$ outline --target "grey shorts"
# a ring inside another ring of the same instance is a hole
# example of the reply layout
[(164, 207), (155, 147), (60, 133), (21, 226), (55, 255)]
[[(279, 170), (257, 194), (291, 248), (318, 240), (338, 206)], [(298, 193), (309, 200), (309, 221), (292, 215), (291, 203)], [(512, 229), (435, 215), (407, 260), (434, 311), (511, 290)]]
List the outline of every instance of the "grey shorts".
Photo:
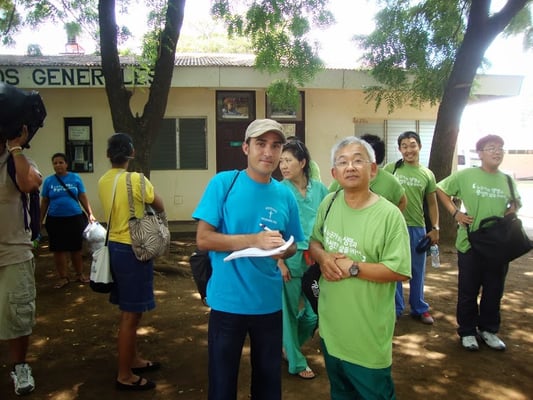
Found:
[(32, 333), (32, 329), (35, 324), (35, 312), (36, 308), (35, 303), (36, 294), (35, 281), (35, 267), (34, 258), (17, 264), (0, 267), (0, 340), (7, 340), (29, 335)]

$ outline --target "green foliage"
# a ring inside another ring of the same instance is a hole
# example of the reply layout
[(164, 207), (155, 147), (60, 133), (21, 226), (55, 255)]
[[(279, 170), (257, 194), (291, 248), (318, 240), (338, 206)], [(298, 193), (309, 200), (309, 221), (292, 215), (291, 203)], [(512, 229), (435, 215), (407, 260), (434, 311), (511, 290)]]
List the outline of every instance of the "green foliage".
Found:
[(281, 110), (295, 110), (300, 103), (300, 96), (298, 88), (291, 82), (287, 80), (280, 79), (273, 82), (267, 89), (267, 94), (270, 100), (271, 104), (274, 109)]
[(67, 36), (69, 39), (77, 37), (81, 32), (81, 27), (79, 23), (75, 22), (67, 22), (64, 27), (67, 33)]
[[(0, 37), (3, 44), (8, 45), (16, 44), (14, 38), (19, 31), (27, 26), (33, 29), (46, 22), (61, 22), (66, 25), (69, 24), (76, 24), (81, 28), (76, 31), (76, 36), (83, 31), (89, 35), (97, 42), (99, 37), (98, 28), (98, 17), (97, 0), (83, 0), (55, 1), (43, 0), (45, 1), (25, 0), (0, 0)], [(125, 40), (126, 36), (132, 36), (128, 29), (124, 27), (117, 27), (119, 34), (119, 40)], [(123, 10), (131, 1), (128, 0), (117, 0), (117, 2)], [(64, 26), (68, 33), (68, 28)]]
[[(442, 97), (456, 60), (457, 53), (463, 42), (473, 0), (386, 0), (379, 2), (384, 6), (376, 16), (376, 26), (374, 31), (368, 35), (356, 36), (356, 41), (364, 51), (362, 59), (363, 66), (371, 70), (371, 74), (380, 84), (366, 89), (367, 101), (376, 101), (376, 109), (385, 103), (389, 112), (406, 104), (417, 107), (425, 103), (436, 104)], [(530, 8), (526, 7), (520, 11), (506, 28), (506, 35), (525, 34), (524, 42), (526, 47), (532, 48), (533, 37)]]
[(457, 50), (462, 42), (466, 26), (465, 1), (426, 0), (411, 6), (410, 1), (387, 1), (387, 6), (376, 15), (376, 28), (371, 34), (364, 36), (357, 36), (356, 40), (365, 51), (362, 58), (364, 66), (371, 69), (371, 74), (381, 85), (367, 88), (367, 100), (376, 101), (376, 110), (385, 101), (389, 112), (405, 104), (417, 107), (426, 102), (435, 105), (442, 96), (447, 80), (451, 72)]
[[(277, 101), (273, 98), (282, 93), (298, 92), (296, 85), (301, 86), (323, 68), (323, 64), (319, 57), (316, 45), (310, 43), (309, 36), (310, 31), (315, 28), (324, 28), (334, 22), (332, 13), (326, 8), (327, 0), (270, 0), (256, 1), (214, 0), (212, 7), (212, 13), (215, 17), (224, 21), (230, 37), (241, 36), (248, 38), (252, 49), (256, 56), (255, 66), (260, 70), (273, 74), (280, 73), (286, 74), (283, 85), (278, 87), (269, 89), (273, 96), (271, 100)], [(284, 102), (290, 100), (291, 96), (284, 96), (278, 100)], [(287, 89), (291, 86), (291, 90), (280, 90), (281, 86)]]
[(523, 34), (523, 48), (529, 50), (533, 50), (533, 28), (532, 23), (533, 19), (532, 14), (532, 10), (533, 4), (529, 4), (531, 5), (522, 9), (512, 20), (508, 26), (504, 29), (503, 35), (507, 37), (515, 35)]

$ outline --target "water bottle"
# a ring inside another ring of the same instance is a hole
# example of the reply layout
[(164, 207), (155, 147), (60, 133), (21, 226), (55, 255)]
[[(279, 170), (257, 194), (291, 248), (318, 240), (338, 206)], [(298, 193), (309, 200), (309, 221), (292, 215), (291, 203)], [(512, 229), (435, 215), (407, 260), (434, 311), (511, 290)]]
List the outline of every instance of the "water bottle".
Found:
[(433, 244), (430, 248), (431, 262), (433, 268), (439, 268), (440, 266), (439, 248), (437, 244)]

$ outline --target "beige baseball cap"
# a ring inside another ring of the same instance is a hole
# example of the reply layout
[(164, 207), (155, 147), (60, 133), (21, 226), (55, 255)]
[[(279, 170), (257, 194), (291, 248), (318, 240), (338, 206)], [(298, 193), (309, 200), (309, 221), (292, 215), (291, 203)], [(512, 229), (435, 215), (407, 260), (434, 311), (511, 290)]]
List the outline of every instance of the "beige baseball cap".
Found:
[(250, 123), (246, 130), (245, 135), (245, 142), (250, 138), (255, 138), (260, 136), (268, 132), (274, 132), (278, 134), (282, 140), (282, 143), (286, 143), (286, 139), (285, 135), (283, 131), (283, 126), (279, 123), (271, 119), (257, 119)]

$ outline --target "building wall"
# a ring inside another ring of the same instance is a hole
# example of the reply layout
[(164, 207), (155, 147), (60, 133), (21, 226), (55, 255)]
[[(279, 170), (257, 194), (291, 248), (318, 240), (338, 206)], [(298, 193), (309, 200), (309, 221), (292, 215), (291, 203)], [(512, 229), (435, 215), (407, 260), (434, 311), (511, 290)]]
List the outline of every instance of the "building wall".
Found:
[[(389, 115), (383, 106), (378, 111), (374, 111), (374, 105), (366, 103), (364, 93), (356, 90), (306, 90), (305, 100), (306, 110), (306, 141), (312, 157), (319, 164), (323, 181), (328, 186), (332, 179), (330, 174), (331, 164), (331, 156), (330, 151), (334, 144), (344, 137), (356, 134), (356, 125), (359, 121), (392, 119), (397, 120), (432, 120), (436, 119), (437, 107), (427, 107), (420, 110), (412, 108), (404, 108)], [(385, 132), (396, 137), (402, 132)]]
[[(80, 174), (86, 185), (89, 198), (98, 219), (103, 219), (97, 193), (97, 180), (111, 166), (105, 154), (107, 138), (113, 133), (112, 124), (99, 56), (62, 56), (34, 57), (2, 55), (0, 59), (0, 80), (23, 89), (39, 90), (49, 112), (44, 125), (33, 140), (28, 153), (38, 164), (44, 176), (53, 174), (50, 157), (54, 152), (65, 152), (64, 118), (92, 117), (93, 135), (93, 160), (94, 172)], [(254, 57), (249, 55), (177, 55), (166, 112), (166, 118), (203, 117), (207, 122), (208, 170), (194, 170), (152, 171), (151, 180), (164, 199), (169, 220), (190, 220), (193, 211), (208, 181), (216, 173), (216, 91), (256, 90), (256, 118), (265, 118), (265, 88), (275, 79), (282, 76), (262, 73), (252, 67)], [(395, 138), (404, 127), (413, 128), (421, 120), (432, 122), (436, 119), (437, 107), (419, 110), (407, 107), (388, 115), (384, 106), (376, 113), (373, 103), (367, 104), (364, 99), (364, 89), (376, 83), (367, 71), (338, 69), (326, 69), (318, 74), (305, 88), (305, 137), (312, 156), (320, 165), (324, 182), (327, 186), (331, 181), (330, 171), (330, 149), (339, 139), (348, 135), (360, 134), (371, 127), (377, 133), (383, 134), (390, 148), (395, 146)], [(480, 76), (474, 90), (478, 96), (514, 96), (519, 93), (523, 77), (503, 76)], [(134, 60), (124, 57), (123, 81), (134, 93), (130, 103), (133, 114), (142, 114), (149, 89), (148, 83), (138, 79), (133, 70)], [(432, 131), (426, 123), (422, 153), (429, 151)], [(398, 157), (393, 149), (390, 158)]]
[[(87, 188), (87, 193), (96, 216), (100, 221), (104, 218), (98, 197), (97, 188), (98, 179), (110, 166), (106, 153), (107, 138), (114, 133), (105, 88), (77, 88), (55, 89), (43, 88), (39, 90), (48, 112), (44, 127), (40, 129), (32, 141), (28, 154), (36, 161), (43, 175), (47, 176), (53, 173), (50, 157), (56, 152), (65, 152), (64, 117), (91, 117), (93, 125), (93, 150), (94, 172), (80, 174)], [(364, 103), (364, 93), (353, 90), (337, 90), (309, 89), (305, 91), (306, 140), (312, 156), (320, 165), (324, 182), (327, 186), (331, 182), (330, 169), (330, 148), (341, 138), (355, 133), (354, 118), (375, 118), (382, 119), (391, 118), (422, 119), (435, 118), (436, 108), (430, 108), (422, 111), (407, 109), (388, 116), (385, 111), (375, 113), (372, 105)], [(165, 118), (188, 117), (207, 117), (208, 170), (168, 171), (152, 171), (151, 178), (158, 192), (163, 196), (169, 220), (190, 220), (193, 211), (206, 185), (216, 170), (216, 125), (215, 106), (216, 88), (171, 88)], [(142, 113), (148, 90), (141, 88), (135, 90), (131, 103), (133, 112)], [(265, 90), (256, 90), (256, 114), (258, 118), (265, 118)]]

